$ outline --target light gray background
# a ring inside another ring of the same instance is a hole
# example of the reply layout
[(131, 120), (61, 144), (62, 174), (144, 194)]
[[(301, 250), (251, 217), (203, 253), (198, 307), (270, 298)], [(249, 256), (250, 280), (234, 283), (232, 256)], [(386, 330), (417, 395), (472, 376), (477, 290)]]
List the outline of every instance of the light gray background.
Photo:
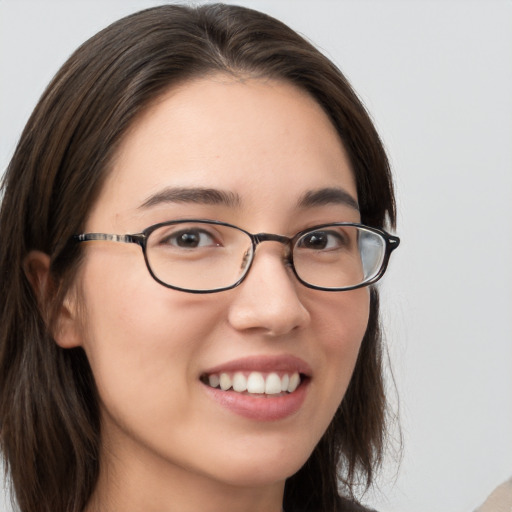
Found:
[[(342, 68), (370, 110), (388, 148), (395, 174), (399, 201), (399, 233), (403, 242), (382, 285), (387, 338), (398, 388), (405, 447), (399, 474), (389, 460), (378, 492), (367, 494), (366, 501), (382, 512), (452, 512), (473, 510), (496, 484), (512, 475), (512, 30), (512, 2), (503, 0), (374, 0), (238, 0), (238, 4), (251, 6), (276, 16), (310, 38)], [(85, 39), (122, 15), (163, 2), (126, 0), (106, 1), (0, 0), (0, 167), (4, 170), (24, 123), (47, 82), (70, 53)]]

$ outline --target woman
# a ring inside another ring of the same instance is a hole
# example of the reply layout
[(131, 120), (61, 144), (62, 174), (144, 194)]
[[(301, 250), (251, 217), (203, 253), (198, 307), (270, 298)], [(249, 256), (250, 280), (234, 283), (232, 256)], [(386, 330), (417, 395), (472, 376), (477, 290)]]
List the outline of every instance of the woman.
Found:
[(370, 485), (382, 454), (386, 417), (376, 288), (367, 286), (380, 279), (398, 239), (381, 230), (395, 222), (394, 198), (387, 158), (370, 119), (339, 70), (307, 42), (278, 21), (246, 8), (218, 5), (191, 8), (167, 5), (143, 11), (114, 23), (81, 46), (56, 75), (30, 118), (5, 176), (0, 224), (2, 243), (1, 420), (2, 449), (21, 511), (281, 511), (359, 510), (353, 494), (359, 484)]

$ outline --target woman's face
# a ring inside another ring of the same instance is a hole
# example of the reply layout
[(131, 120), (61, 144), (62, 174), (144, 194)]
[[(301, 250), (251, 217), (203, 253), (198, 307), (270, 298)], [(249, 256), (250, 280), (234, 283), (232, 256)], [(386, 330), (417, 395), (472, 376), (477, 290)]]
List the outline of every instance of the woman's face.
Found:
[[(78, 343), (85, 349), (99, 390), (102, 425), (102, 463), (128, 479), (153, 481), (164, 475), (186, 487), (191, 481), (246, 486), (279, 486), (302, 466), (325, 431), (343, 397), (352, 374), (369, 315), (368, 289), (338, 292), (312, 290), (300, 284), (283, 261), (283, 246), (269, 241), (258, 246), (251, 271), (239, 288), (212, 294), (193, 294), (166, 288), (150, 277), (139, 245), (98, 241), (84, 244), (85, 258), (79, 277), (81, 307), (69, 310), (80, 313)], [(267, 232), (290, 236), (313, 225), (339, 221), (358, 222), (361, 216), (345, 194), (357, 201), (356, 186), (349, 162), (334, 127), (317, 103), (309, 95), (284, 82), (257, 79), (237, 80), (220, 75), (186, 83), (162, 96), (133, 126), (124, 139), (107, 180), (86, 224), (86, 231), (121, 234), (136, 233), (155, 223), (185, 218), (212, 219), (232, 223), (252, 233)], [(208, 377), (224, 373), (232, 379), (236, 373), (261, 381), (276, 373), (283, 387), (296, 372), (303, 378), (296, 391), (270, 395), (215, 389), (207, 383)], [(203, 193), (204, 188), (220, 191), (220, 200)], [(326, 189), (337, 189), (339, 194), (321, 193)]]

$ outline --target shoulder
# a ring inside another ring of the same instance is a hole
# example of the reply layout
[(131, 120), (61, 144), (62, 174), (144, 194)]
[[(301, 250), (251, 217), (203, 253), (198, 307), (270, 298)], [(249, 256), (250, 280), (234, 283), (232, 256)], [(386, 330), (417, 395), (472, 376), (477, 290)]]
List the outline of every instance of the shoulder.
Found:
[(345, 499), (342, 500), (342, 505), (341, 512), (377, 512), (373, 509), (371, 509), (367, 508), (356, 502)]
[(487, 499), (475, 512), (496, 512), (508, 510), (512, 510), (512, 478), (506, 482), (505, 482), (495, 489)]
[[(355, 501), (345, 498), (340, 497), (337, 501), (333, 509), (329, 507), (329, 511), (334, 510), (337, 512), (378, 512), (373, 509), (368, 508), (362, 505)], [(325, 508), (321, 510), (320, 509), (314, 508), (310, 504), (303, 507), (299, 507), (295, 506), (292, 510), (287, 508), (282, 511), (284, 512), (326, 512)], [(474, 512), (480, 512), (479, 510)]]

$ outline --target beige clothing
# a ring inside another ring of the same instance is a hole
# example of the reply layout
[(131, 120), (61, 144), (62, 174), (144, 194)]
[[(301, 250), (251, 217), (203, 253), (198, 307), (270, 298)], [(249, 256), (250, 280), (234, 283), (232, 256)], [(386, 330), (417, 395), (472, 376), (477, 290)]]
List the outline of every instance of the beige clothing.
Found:
[(512, 512), (512, 478), (494, 490), (490, 496), (487, 499), (475, 512)]

